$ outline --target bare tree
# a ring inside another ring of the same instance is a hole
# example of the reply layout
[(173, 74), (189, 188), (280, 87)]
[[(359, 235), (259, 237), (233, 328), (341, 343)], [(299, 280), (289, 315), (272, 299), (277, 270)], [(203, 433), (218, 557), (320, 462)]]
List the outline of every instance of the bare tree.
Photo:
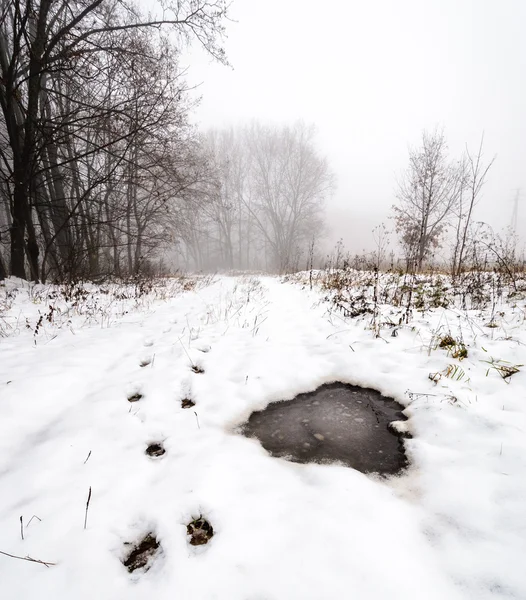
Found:
[(301, 251), (308, 252), (308, 244), (321, 233), (323, 225), (323, 210), (325, 201), (332, 191), (334, 179), (326, 160), (319, 155), (314, 145), (314, 128), (299, 122), (292, 126), (278, 129), (254, 124), (247, 132), (249, 148), (253, 159), (251, 182), (254, 200), (249, 209), (256, 225), (271, 249), (273, 257), (273, 266), (281, 272), (299, 263)]
[(435, 248), (439, 247), (441, 239), (453, 214), (453, 210), (458, 202), (463, 182), (458, 163), (449, 160), (447, 154), (447, 145), (443, 132), (436, 130), (432, 133), (424, 132), (422, 136), (422, 146), (418, 149), (409, 149), (409, 166), (398, 185), (397, 199), (399, 203), (393, 207), (396, 227), (406, 254), (407, 266), (413, 269), (421, 269), (424, 261)]
[(272, 127), (254, 123), (247, 127), (208, 132), (204, 140), (212, 170), (214, 174), (208, 181), (199, 212), (182, 210), (179, 217), (179, 235), (184, 241), (179, 250), (184, 260), (191, 260), (186, 265), (201, 268), (240, 268), (284, 270), (298, 268), (324, 232), (324, 204), (333, 187), (333, 177), (326, 161), (316, 150), (314, 142), (314, 129), (301, 123), (286, 127)]
[(468, 239), (468, 235), (472, 221), (473, 211), (480, 198), (482, 189), (485, 183), (488, 172), (495, 161), (495, 156), (486, 166), (483, 162), (483, 155), (484, 133), (481, 138), (477, 154), (473, 155), (469, 152), (469, 148), (466, 148), (466, 155), (462, 162), (462, 185), (456, 212), (457, 216), (456, 234), (454, 243), (452, 271), (453, 277), (460, 275), (463, 267)]
[[(125, 165), (133, 162), (138, 133), (157, 125), (155, 103), (144, 101), (150, 90), (141, 87), (133, 126), (133, 102), (118, 71), (113, 70), (115, 77), (105, 77), (120, 60), (123, 66), (148, 55), (163, 58), (161, 45), (133, 44), (140, 39), (131, 33), (135, 31), (149, 31), (150, 37), (159, 39), (161, 27), (171, 27), (181, 40), (196, 38), (217, 60), (226, 61), (220, 43), (227, 6), (223, 0), (176, 0), (166, 3), (162, 20), (143, 17), (129, 2), (113, 0), (5, 0), (0, 7), (0, 104), (3, 118), (0, 128), (0, 169), (2, 173), (2, 199), (10, 214), (10, 274), (25, 278), (27, 261), (31, 278), (38, 280), (49, 257), (51, 266), (60, 278), (78, 262), (77, 248), (89, 246), (93, 258), (94, 247), (104, 241), (92, 227), (103, 218), (106, 207), (97, 201), (94, 211), (91, 202), (104, 196), (106, 201), (122, 193), (114, 188)], [(159, 74), (158, 84), (170, 86), (164, 74)], [(115, 227), (111, 234), (113, 244), (120, 243)], [(127, 192), (138, 190), (138, 178)], [(111, 182), (111, 192), (105, 194), (105, 182)]]
[(204, 208), (209, 220), (209, 228), (211, 239), (216, 247), (220, 266), (231, 268), (248, 268), (251, 264), (251, 248), (253, 244), (253, 238), (256, 233), (253, 227), (253, 218), (249, 211), (250, 199), (251, 157), (244, 130), (231, 128), (223, 130), (210, 130), (204, 139), (210, 160), (216, 175), (216, 181), (210, 196), (210, 203)]

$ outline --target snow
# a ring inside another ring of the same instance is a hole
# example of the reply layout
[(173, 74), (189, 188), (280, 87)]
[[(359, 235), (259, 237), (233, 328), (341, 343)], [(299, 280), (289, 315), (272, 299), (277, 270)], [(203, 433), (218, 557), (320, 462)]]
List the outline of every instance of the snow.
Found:
[[(519, 364), (526, 363), (525, 301), (503, 303), (500, 327), (487, 329), (488, 313), (439, 308), (419, 314), (394, 337), (375, 338), (365, 319), (345, 318), (330, 308), (321, 290), (276, 278), (239, 276), (203, 280), (198, 286), (173, 280), (136, 297), (122, 288), (89, 287), (89, 296), (75, 304), (47, 287), (9, 280), (0, 292), (5, 304), (0, 325), (0, 552), (57, 563), (49, 567), (0, 555), (0, 598), (5, 599), (137, 599), (320, 600), (326, 598), (504, 600), (526, 598), (526, 580), (523, 564), (526, 553), (526, 375), (522, 369), (506, 382), (485, 362), (490, 356)], [(253, 411), (332, 381), (341, 381), (375, 388), (403, 404), (413, 438), (405, 442), (412, 467), (400, 476), (382, 479), (336, 465), (297, 464), (270, 457), (258, 442), (235, 432)], [(122, 564), (128, 542), (135, 543), (152, 530), (163, 548), (149, 571), (130, 574)], [(446, 323), (454, 336), (461, 332), (469, 352), (462, 363), (430, 344), (435, 332)], [(201, 514), (211, 522), (215, 535), (206, 546), (190, 547), (185, 525)], [(427, 377), (455, 362), (467, 375), (458, 381), (444, 376), (435, 384)], [(149, 443), (161, 442), (167, 453), (153, 460), (144, 453)], [(92, 491), (86, 531), (83, 527), (89, 487)], [(182, 410), (180, 400), (189, 396), (197, 405)], [(144, 398), (131, 404), (126, 399), (138, 390)], [(45, 315), (37, 333), (33, 333), (40, 316)], [(24, 541), (20, 534), (20, 515), (24, 523)], [(49, 305), (56, 307), (48, 321)]]

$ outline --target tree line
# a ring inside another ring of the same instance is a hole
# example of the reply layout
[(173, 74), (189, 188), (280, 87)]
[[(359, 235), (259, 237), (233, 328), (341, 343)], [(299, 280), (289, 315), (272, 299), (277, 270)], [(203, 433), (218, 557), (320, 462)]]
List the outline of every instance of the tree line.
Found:
[(314, 148), (313, 129), (301, 123), (287, 127), (269, 127), (254, 123), (248, 127), (200, 134), (189, 122), (193, 104), (181, 65), (181, 50), (194, 38), (217, 60), (228, 64), (221, 44), (228, 10), (224, 0), (173, 0), (163, 5), (162, 18), (147, 16), (128, 0), (3, 0), (0, 4), (0, 202), (0, 280), (9, 275), (37, 281), (129, 276), (148, 271), (164, 257), (185, 268), (265, 268), (282, 271), (293, 266), (322, 231), (322, 208), (333, 181), (327, 164)]
[(197, 211), (187, 203), (177, 221), (180, 259), (186, 268), (215, 269), (219, 267), (231, 269), (256, 269), (281, 272), (304, 267), (309, 254), (322, 237), (324, 229), (324, 209), (326, 201), (333, 191), (334, 177), (327, 162), (315, 148), (315, 129), (300, 121), (290, 126), (272, 127), (255, 122), (249, 126), (209, 131), (203, 141), (214, 175), (214, 183), (206, 200)]
[(38, 281), (113, 272), (117, 275), (137, 272), (147, 251), (163, 233), (165, 205), (174, 193), (184, 196), (201, 183), (203, 169), (188, 122), (188, 97), (179, 63), (179, 50), (183, 41), (193, 36), (217, 59), (225, 61), (220, 42), (227, 8), (221, 1), (179, 0), (166, 6), (162, 20), (145, 16), (130, 3), (114, 0), (4, 0), (0, 6), (0, 102), (3, 118), (0, 122), (0, 278), (9, 274)]
[[(170, 0), (163, 5), (162, 19), (142, 13), (130, 0), (0, 0), (0, 279), (11, 276), (38, 281), (128, 276), (162, 270), (163, 258), (171, 269), (256, 269), (282, 272), (303, 268), (324, 233), (324, 207), (335, 186), (330, 166), (316, 148), (314, 128), (304, 123), (273, 127), (259, 123), (200, 133), (189, 119), (195, 103), (186, 83), (180, 53), (195, 38), (215, 60), (228, 64), (222, 45), (227, 8), (224, 0)], [(460, 274), (473, 243), (473, 213), (493, 161), (483, 161), (483, 139), (477, 152), (450, 159), (443, 131), (424, 132), (421, 146), (410, 150), (408, 169), (399, 182), (393, 215), (408, 270), (419, 271), (443, 243), (447, 231), (453, 233), (452, 274)]]

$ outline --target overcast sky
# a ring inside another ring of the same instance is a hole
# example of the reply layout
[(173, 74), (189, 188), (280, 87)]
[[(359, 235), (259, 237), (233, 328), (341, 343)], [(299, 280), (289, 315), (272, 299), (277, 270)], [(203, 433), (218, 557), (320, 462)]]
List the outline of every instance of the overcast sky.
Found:
[(519, 206), (519, 234), (526, 231), (526, 38), (526, 0), (324, 0), (234, 0), (225, 47), (233, 69), (215, 64), (197, 49), (190, 54), (189, 82), (203, 82), (198, 91), (204, 96), (195, 116), (202, 127), (230, 125), (255, 119), (286, 124), (300, 118), (317, 126), (320, 150), (327, 156), (339, 182), (333, 201), (326, 207), (332, 242), (342, 237), (348, 250), (357, 251), (372, 246), (372, 227), (388, 219), (390, 206), (395, 202), (396, 177), (407, 165), (408, 145), (418, 145), (422, 130), (444, 127), (452, 155), (459, 155), (466, 142), (474, 149), (485, 131), (485, 158), (497, 157), (475, 217), (499, 229), (510, 225), (515, 189), (523, 187), (523, 202)]

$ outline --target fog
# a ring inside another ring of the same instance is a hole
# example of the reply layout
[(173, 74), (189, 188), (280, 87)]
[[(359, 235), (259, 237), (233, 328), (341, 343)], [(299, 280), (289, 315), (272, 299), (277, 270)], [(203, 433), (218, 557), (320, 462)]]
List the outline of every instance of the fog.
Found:
[[(229, 126), (256, 119), (281, 125), (302, 119), (317, 126), (319, 149), (326, 155), (337, 178), (337, 189), (327, 207), (328, 247), (342, 237), (348, 251), (370, 249), (373, 243), (371, 230), (383, 221), (393, 228), (388, 216), (395, 197), (397, 175), (408, 165), (408, 147), (420, 144), (422, 129), (444, 128), (452, 157), (459, 155), (467, 145), (475, 151), (484, 132), (484, 156), (487, 161), (497, 155), (474, 218), (485, 221), (497, 230), (510, 225), (516, 189), (524, 187), (523, 158), (526, 154), (526, 87), (523, 80), (526, 69), (526, 41), (522, 32), (526, 17), (526, 3), (520, 0), (493, 1), (483, 0), (377, 0), (373, 2), (340, 2), (328, 0), (322, 4), (303, 0), (236, 0), (231, 7), (225, 46), (231, 68), (220, 65), (194, 45), (185, 62), (190, 64), (187, 79), (203, 99), (192, 117), (201, 128)], [(524, 240), (525, 212), (519, 202), (517, 234)]]
[[(47, 3), (37, 4), (50, 28), (42, 50), (13, 0), (14, 20), (0, 20), (0, 35), (6, 42), (0, 63), (0, 280), (13, 276), (36, 281), (167, 273), (182, 270), (250, 269), (283, 272), (322, 264), (340, 239), (349, 253), (376, 252), (420, 269), (426, 265), (485, 268), (502, 250), (508, 262), (526, 264), (523, 159), (526, 154), (525, 95), (526, 50), (521, 28), (526, 20), (525, 1), (453, 0), (386, 0), (316, 4), (308, 0), (207, 0), (127, 0), (95, 2), (72, 18), (81, 4), (60, 0), (48, 14)], [(373, 228), (390, 231), (391, 246), (376, 243)], [(32, 4), (21, 0), (29, 15)], [(510, 224), (520, 240), (508, 234)], [(59, 26), (66, 13), (69, 26)]]

